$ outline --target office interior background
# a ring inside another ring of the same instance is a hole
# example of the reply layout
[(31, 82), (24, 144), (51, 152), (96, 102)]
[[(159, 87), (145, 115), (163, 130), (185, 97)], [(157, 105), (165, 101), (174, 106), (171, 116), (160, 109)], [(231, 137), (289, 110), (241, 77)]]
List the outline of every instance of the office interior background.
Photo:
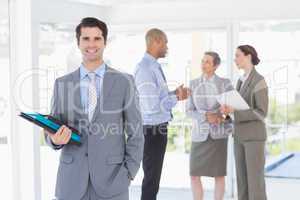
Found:
[[(24, 121), (17, 116), (20, 111), (34, 111), (42, 113), (49, 113), (54, 79), (79, 67), (81, 59), (76, 43), (74, 29), (82, 17), (93, 16), (106, 22), (109, 26), (108, 44), (105, 53), (105, 61), (110, 65), (122, 71), (132, 74), (136, 64), (142, 57), (145, 51), (144, 34), (150, 28), (156, 27), (166, 31), (169, 41), (169, 52), (166, 58), (161, 60), (171, 90), (181, 83), (188, 84), (190, 80), (201, 75), (200, 64), (204, 51), (213, 50), (220, 54), (222, 62), (216, 73), (231, 79), (234, 86), (240, 74), (233, 62), (235, 49), (239, 44), (249, 44), (255, 46), (262, 61), (256, 69), (266, 77), (270, 93), (270, 101), (269, 114), (267, 119), (268, 137), (266, 148), (267, 163), (266, 168), (267, 191), (270, 200), (299, 199), (300, 177), (300, 27), (300, 2), (296, 0), (254, 0), (250, 1), (230, 0), (57, 0), (0, 0), (0, 7), (0, 92), (0, 159), (0, 200), (48, 200), (54, 198), (55, 179), (59, 158), (59, 152), (54, 151), (45, 145), (40, 129)], [(190, 122), (185, 115), (184, 103), (179, 103), (174, 110), (174, 119), (170, 125), (168, 146), (163, 171), (159, 200), (175, 199), (192, 199), (189, 178)], [(236, 180), (232, 145), (229, 145), (228, 162), (228, 175), (226, 179), (226, 199), (236, 199)], [(141, 169), (137, 177), (131, 184), (131, 199), (138, 199), (142, 176)], [(213, 180), (206, 178), (204, 184), (208, 199), (213, 196)], [(228, 144), (232, 144), (231, 138)]]

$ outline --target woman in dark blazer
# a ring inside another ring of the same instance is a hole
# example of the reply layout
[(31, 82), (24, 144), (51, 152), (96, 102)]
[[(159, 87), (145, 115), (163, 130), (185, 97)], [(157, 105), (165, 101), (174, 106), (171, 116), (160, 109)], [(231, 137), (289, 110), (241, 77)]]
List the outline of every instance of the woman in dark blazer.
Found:
[(235, 58), (235, 62), (238, 68), (244, 71), (244, 75), (238, 80), (236, 89), (248, 104), (251, 109), (245, 110), (235, 110), (228, 106), (224, 105), (220, 107), (221, 112), (231, 117), (234, 122), (234, 146), (236, 166), (238, 193), (238, 200), (266, 200), (265, 181), (264, 176), (265, 154), (265, 144), (267, 136), (265, 123), (265, 119), (267, 115), (268, 107), (268, 89), (264, 77), (256, 71), (255, 67), (260, 61), (256, 51), (251, 45), (242, 45), (237, 48)]

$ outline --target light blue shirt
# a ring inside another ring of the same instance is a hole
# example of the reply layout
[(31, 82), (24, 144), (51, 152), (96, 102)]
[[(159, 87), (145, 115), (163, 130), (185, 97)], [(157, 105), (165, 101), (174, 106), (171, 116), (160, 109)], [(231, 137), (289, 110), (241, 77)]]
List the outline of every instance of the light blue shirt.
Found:
[(143, 58), (137, 65), (135, 71), (135, 81), (139, 94), (140, 102), (140, 106), (144, 125), (155, 125), (170, 121), (172, 118), (172, 108), (177, 104), (177, 98), (174, 91), (169, 91), (162, 71), (161, 66), (154, 57), (147, 53), (146, 52)]
[[(88, 74), (90, 71), (82, 64), (80, 67), (80, 90), (82, 107), (83, 107), (85, 113), (87, 113), (88, 109), (88, 87), (90, 80), (89, 76), (88, 78)], [(98, 100), (100, 95), (103, 81), (104, 74), (106, 70), (106, 66), (104, 62), (103, 64), (98, 67), (97, 68), (94, 72), (96, 73), (96, 86), (97, 94)]]

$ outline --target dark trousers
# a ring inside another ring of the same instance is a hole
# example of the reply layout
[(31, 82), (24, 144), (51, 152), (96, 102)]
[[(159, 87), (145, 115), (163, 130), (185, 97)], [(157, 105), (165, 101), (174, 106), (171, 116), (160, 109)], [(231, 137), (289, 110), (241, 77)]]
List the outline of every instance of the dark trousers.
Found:
[(157, 192), (158, 194), (160, 180), (164, 157), (166, 149), (167, 141), (167, 129), (168, 123), (164, 123), (157, 125), (153, 126), (147, 125), (143, 126), (143, 130), (145, 137), (144, 151), (143, 162), (143, 166), (144, 176), (142, 184), (142, 191), (141, 200), (156, 200)]

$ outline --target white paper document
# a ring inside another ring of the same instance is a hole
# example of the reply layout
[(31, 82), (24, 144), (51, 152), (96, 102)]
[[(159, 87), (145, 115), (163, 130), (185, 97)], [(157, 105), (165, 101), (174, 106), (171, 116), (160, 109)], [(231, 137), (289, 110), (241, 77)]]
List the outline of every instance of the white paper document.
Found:
[(222, 105), (227, 105), (232, 107), (236, 110), (246, 110), (250, 108), (248, 104), (247, 103), (238, 92), (239, 91), (233, 90), (226, 92), (221, 94), (217, 96), (217, 101)]

